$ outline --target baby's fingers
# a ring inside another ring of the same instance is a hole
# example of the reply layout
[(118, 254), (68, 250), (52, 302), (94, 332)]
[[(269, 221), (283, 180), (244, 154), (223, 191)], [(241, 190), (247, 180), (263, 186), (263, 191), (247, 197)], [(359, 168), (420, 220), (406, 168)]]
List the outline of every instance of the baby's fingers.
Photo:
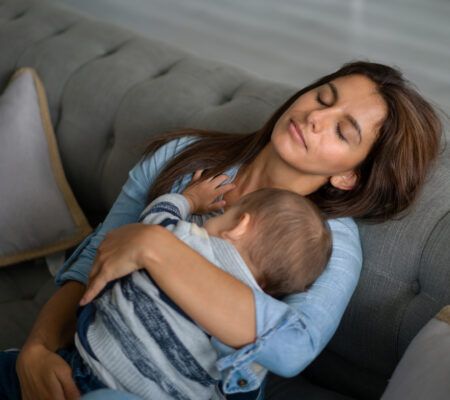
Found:
[(216, 187), (220, 185), (228, 179), (229, 179), (229, 176), (225, 175), (226, 174), (223, 174), (210, 178), (209, 182), (210, 182), (216, 186)]
[(195, 182), (199, 180), (204, 170), (202, 169), (198, 170), (196, 170), (191, 180), (191, 182)]
[(215, 193), (218, 196), (220, 196), (236, 188), (236, 185), (232, 183), (229, 183), (216, 188)]
[(225, 207), (226, 203), (226, 201), (222, 200), (220, 200), (213, 203), (208, 206), (208, 212), (211, 212), (220, 210)]

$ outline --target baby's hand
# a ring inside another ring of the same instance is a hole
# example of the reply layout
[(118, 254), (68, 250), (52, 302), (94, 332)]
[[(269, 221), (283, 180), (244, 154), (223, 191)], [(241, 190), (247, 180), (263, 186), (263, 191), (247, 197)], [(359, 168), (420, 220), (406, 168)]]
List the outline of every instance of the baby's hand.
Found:
[(202, 214), (211, 212), (223, 208), (226, 203), (224, 200), (217, 200), (218, 197), (234, 189), (236, 185), (231, 183), (220, 186), (225, 180), (229, 178), (227, 175), (219, 175), (199, 182), (199, 180), (204, 170), (197, 170), (193, 176), (191, 181), (182, 194), (186, 197), (190, 205), (190, 209), (191, 213)]

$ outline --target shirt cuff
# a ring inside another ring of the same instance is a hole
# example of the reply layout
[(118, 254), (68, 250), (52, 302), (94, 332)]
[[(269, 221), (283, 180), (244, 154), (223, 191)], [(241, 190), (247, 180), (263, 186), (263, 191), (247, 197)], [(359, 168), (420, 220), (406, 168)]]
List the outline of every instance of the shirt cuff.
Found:
[[(268, 300), (266, 294), (255, 289), (252, 289), (255, 299), (257, 313), (257, 338), (255, 342), (238, 349), (230, 347), (213, 337), (211, 339), (211, 343), (218, 352), (219, 356), (216, 365), (222, 376), (223, 391), (227, 394), (250, 391), (258, 389), (261, 385), (267, 373), (267, 369), (254, 361), (264, 348), (266, 343), (274, 334), (278, 333), (282, 330), (299, 323), (299, 319), (291, 313), (286, 312), (289, 308), (286, 304), (280, 301), (275, 302), (271, 297), (271, 304), (270, 309), (264, 305)], [(263, 331), (262, 323), (258, 323), (258, 321), (264, 321), (264, 325), (269, 328)], [(258, 312), (265, 314), (258, 316)], [(279, 310), (273, 310), (279, 306)]]
[[(61, 286), (66, 282), (72, 280), (78, 281), (86, 285), (88, 281), (90, 271), (92, 266), (93, 258), (84, 257), (84, 260), (80, 256), (82, 252), (91, 242), (102, 226), (101, 222), (92, 233), (83, 240), (64, 263), (55, 276), (55, 281), (56, 285)], [(75, 263), (77, 264), (77, 268), (71, 268)]]

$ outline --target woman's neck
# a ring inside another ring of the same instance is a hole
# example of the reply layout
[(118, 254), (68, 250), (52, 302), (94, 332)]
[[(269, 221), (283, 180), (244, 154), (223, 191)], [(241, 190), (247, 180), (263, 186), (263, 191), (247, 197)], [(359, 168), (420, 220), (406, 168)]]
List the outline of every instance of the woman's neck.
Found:
[(270, 141), (253, 161), (247, 166), (240, 168), (234, 182), (237, 186), (235, 190), (239, 198), (246, 194), (262, 188), (276, 188), (289, 190), (305, 196), (313, 192), (326, 183), (326, 178), (319, 176), (315, 176), (303, 174), (286, 163), (274, 152)]

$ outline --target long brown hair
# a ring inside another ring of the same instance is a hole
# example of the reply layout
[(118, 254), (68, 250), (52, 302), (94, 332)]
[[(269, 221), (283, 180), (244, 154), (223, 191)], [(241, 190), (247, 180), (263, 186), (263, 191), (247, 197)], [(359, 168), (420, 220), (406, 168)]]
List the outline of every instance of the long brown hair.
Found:
[(149, 193), (149, 200), (169, 191), (175, 181), (182, 176), (198, 169), (205, 169), (202, 180), (220, 174), (233, 165), (248, 165), (269, 142), (275, 124), (281, 116), (300, 96), (309, 91), (340, 77), (357, 74), (365, 76), (375, 83), (378, 91), (387, 105), (387, 115), (381, 126), (376, 140), (365, 160), (355, 168), (358, 178), (355, 188), (347, 191), (340, 190), (327, 183), (308, 196), (328, 217), (350, 216), (372, 221), (382, 221), (392, 217), (405, 209), (411, 204), (424, 182), (428, 171), (438, 154), (443, 125), (434, 109), (396, 69), (382, 64), (360, 61), (344, 64), (339, 70), (320, 79), (297, 92), (278, 108), (264, 125), (257, 131), (250, 133), (228, 133), (188, 129), (159, 135), (150, 142), (144, 153), (148, 155), (169, 141), (184, 136), (198, 137), (173, 159), (160, 174)]

